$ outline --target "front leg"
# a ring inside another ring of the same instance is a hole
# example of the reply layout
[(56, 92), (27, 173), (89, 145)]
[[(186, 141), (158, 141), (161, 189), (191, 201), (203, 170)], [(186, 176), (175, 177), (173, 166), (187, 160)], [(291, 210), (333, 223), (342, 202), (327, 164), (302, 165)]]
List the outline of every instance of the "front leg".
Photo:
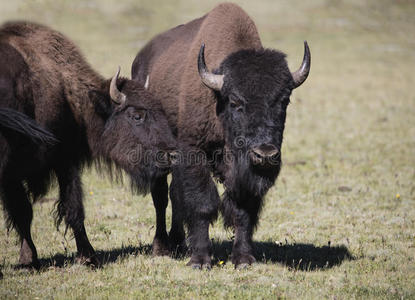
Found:
[(243, 268), (255, 262), (252, 238), (255, 226), (258, 220), (258, 216), (261, 204), (261, 199), (257, 199), (256, 197), (249, 197), (241, 195), (239, 199), (235, 200), (231, 197), (229, 192), (226, 192), (223, 202), (222, 212), (225, 219), (225, 226), (229, 227), (233, 227), (235, 234), (231, 258), (232, 262), (235, 266), (235, 268)]
[(156, 231), (152, 246), (153, 246), (153, 255), (157, 256), (168, 255), (170, 254), (169, 247), (169, 241), (166, 229), (166, 210), (168, 203), (168, 190), (167, 175), (161, 177), (156, 179), (152, 184), (151, 189), (151, 193), (156, 212)]
[(191, 254), (191, 258), (188, 265), (198, 269), (203, 268), (211, 269), (211, 243), (209, 237), (209, 224), (216, 219), (219, 203), (219, 196), (217, 192), (216, 187), (210, 175), (209, 169), (203, 165), (197, 164), (189, 163), (173, 168), (173, 179), (174, 189), (177, 196), (171, 199), (177, 202), (172, 204), (179, 208), (181, 207), (183, 212), (183, 220), (188, 229), (189, 237), (189, 243)]
[(180, 185), (176, 182), (178, 178), (173, 177), (170, 186), (170, 196), (172, 207), (172, 220), (171, 229), (169, 233), (169, 238), (170, 248), (173, 254), (179, 255), (187, 253), (187, 248), (185, 238), (185, 234), (183, 220), (183, 211), (182, 204), (180, 201)]

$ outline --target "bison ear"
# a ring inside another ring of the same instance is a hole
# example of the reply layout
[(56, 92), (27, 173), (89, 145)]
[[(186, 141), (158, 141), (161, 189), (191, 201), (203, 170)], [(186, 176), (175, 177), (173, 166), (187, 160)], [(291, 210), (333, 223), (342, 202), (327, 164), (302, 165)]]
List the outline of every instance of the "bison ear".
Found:
[(109, 118), (113, 111), (113, 107), (111, 104), (111, 100), (108, 94), (98, 90), (92, 90), (88, 92), (88, 95), (94, 106), (95, 111), (102, 119), (106, 120)]

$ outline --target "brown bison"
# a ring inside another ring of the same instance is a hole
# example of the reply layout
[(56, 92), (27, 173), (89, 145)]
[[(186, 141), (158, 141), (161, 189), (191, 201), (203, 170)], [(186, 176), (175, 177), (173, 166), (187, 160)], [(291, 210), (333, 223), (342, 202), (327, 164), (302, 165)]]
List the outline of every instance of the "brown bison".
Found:
[[(160, 104), (137, 82), (119, 77), (119, 70), (112, 79), (105, 80), (91, 68), (71, 41), (60, 33), (41, 25), (22, 22), (5, 23), (0, 29), (0, 106), (8, 117), (11, 111), (16, 111), (36, 121), (31, 123), (23, 118), (0, 122), (0, 154), (0, 194), (8, 225), (16, 229), (21, 239), (20, 264), (39, 267), (36, 249), (31, 237), (30, 229), (32, 217), (32, 203), (47, 192), (51, 182), (56, 178), (59, 185), (59, 196), (56, 216), (57, 226), (63, 220), (73, 230), (78, 252), (78, 259), (83, 262), (97, 264), (94, 250), (89, 241), (84, 226), (83, 196), (80, 177), (83, 168), (94, 162), (100, 167), (106, 168), (115, 176), (119, 175), (119, 170), (124, 170), (131, 176), (133, 188), (143, 192), (148, 191), (152, 182), (169, 171), (169, 154), (176, 144)], [(46, 131), (50, 132), (59, 142), (52, 147), (44, 141), (35, 143)]]
[[(173, 222), (169, 238), (173, 246), (181, 246), (184, 240), (183, 220), (189, 231), (190, 249), (193, 253), (189, 264), (196, 268), (211, 266), (209, 233), (209, 223), (213, 221), (220, 205), (226, 226), (234, 229), (235, 237), (231, 259), (235, 266), (245, 266), (254, 262), (252, 238), (265, 194), (274, 183), (280, 171), (281, 161), (280, 153), (287, 109), (291, 92), (305, 81), (310, 69), (310, 53), (306, 41), (304, 58), (300, 68), (294, 72), (290, 72), (284, 54), (279, 51), (263, 48), (254, 22), (238, 5), (226, 3), (219, 5), (207, 14), (186, 24), (178, 26), (155, 37), (139, 52), (132, 66), (132, 78), (143, 84), (149, 75), (149, 90), (162, 101), (170, 126), (180, 142), (187, 144), (191, 153), (202, 151), (206, 156), (205, 160), (195, 159), (193, 154), (186, 153), (183, 163), (173, 170), (173, 179), (170, 189), (173, 212)], [(165, 179), (160, 179), (154, 189), (163, 190), (166, 194), (157, 194), (156, 205), (159, 209), (158, 216), (163, 215), (167, 203), (167, 184)], [(221, 203), (210, 173), (224, 183), (226, 189)], [(162, 245), (167, 245), (166, 227), (157, 229)], [(164, 223), (158, 219), (157, 225)]]

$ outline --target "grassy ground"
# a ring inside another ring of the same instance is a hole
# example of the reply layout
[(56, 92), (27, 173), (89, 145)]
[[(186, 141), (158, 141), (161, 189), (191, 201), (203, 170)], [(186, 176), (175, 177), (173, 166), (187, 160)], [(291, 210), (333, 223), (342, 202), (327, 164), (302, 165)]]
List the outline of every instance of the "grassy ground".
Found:
[[(0, 298), (169, 298), (186, 299), (209, 298), (325, 298), (342, 299), (365, 298), (415, 298), (415, 93), (413, 89), (415, 61), (415, 5), (413, 1), (358, 1), (245, 0), (239, 3), (256, 20), (264, 45), (286, 51), (291, 69), (297, 68), (302, 58), (302, 40), (307, 39), (312, 51), (311, 75), (305, 84), (294, 92), (288, 114), (283, 153), (284, 167), (275, 187), (268, 193), (260, 224), (255, 235), (258, 263), (247, 270), (235, 271), (228, 258), (232, 233), (224, 230), (220, 219), (210, 231), (214, 242), (215, 267), (209, 272), (192, 270), (185, 266), (187, 260), (151, 256), (151, 243), (155, 228), (155, 216), (151, 198), (131, 195), (127, 186), (113, 184), (90, 170), (83, 175), (87, 216), (86, 226), (92, 243), (105, 263), (103, 269), (93, 270), (73, 263), (75, 244), (70, 234), (55, 230), (52, 217), (53, 201), (36, 204), (33, 234), (44, 269), (34, 273), (16, 269), (19, 248), (14, 232), (7, 234), (4, 222), (0, 222), (0, 264), (4, 277), (0, 282)], [(106, 0), (72, 1), (57, 0), (15, 1), (0, 0), (0, 21), (26, 19), (48, 24), (63, 32), (78, 44), (91, 64), (104, 75), (111, 76), (120, 64), (124, 75), (129, 75), (131, 63), (139, 49), (156, 33), (199, 16), (211, 9), (216, 1)], [(47, 198), (57, 197), (53, 191)]]

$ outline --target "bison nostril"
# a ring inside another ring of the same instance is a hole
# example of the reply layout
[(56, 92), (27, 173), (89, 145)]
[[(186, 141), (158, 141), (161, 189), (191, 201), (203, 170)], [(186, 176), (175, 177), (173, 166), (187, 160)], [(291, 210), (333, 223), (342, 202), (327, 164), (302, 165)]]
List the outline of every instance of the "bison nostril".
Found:
[(279, 153), (279, 150), (277, 149), (275, 149), (267, 153), (267, 156), (270, 158), (274, 158), (278, 157)]
[(264, 157), (264, 153), (261, 151), (256, 149), (255, 148), (252, 152), (255, 157), (261, 159)]
[(251, 160), (255, 165), (260, 164), (262, 164), (264, 161), (264, 157), (262, 151), (261, 151), (258, 149), (252, 149), (250, 152), (250, 156)]

